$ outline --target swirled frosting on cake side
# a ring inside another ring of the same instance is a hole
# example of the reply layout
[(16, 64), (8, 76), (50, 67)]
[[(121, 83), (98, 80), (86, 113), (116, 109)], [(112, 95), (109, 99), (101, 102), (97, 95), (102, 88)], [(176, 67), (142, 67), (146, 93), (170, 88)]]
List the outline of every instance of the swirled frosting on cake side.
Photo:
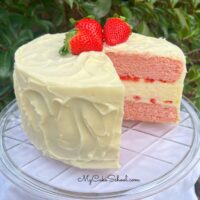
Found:
[(51, 35), (47, 34), (23, 46), (16, 52), (15, 59), (14, 86), (17, 100), (21, 113), (23, 126), (31, 142), (46, 155), (72, 165), (82, 168), (114, 168), (119, 167), (119, 150), (121, 127), (123, 112), (123, 104), (124, 88), (117, 75), (111, 61), (103, 52), (87, 52), (83, 53), (78, 56), (70, 55), (66, 57), (61, 57), (58, 53), (59, 48), (62, 44), (64, 38), (64, 34), (57, 34)]

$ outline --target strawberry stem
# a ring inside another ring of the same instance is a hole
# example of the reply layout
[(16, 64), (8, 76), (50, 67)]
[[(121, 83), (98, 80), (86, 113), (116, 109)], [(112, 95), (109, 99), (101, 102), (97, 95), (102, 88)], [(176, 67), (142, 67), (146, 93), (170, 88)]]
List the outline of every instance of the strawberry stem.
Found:
[(70, 40), (76, 35), (77, 31), (76, 29), (72, 29), (71, 31), (67, 32), (65, 38), (63, 47), (60, 48), (59, 53), (61, 56), (68, 55), (66, 54), (70, 53)]
[(122, 16), (117, 13), (114, 13), (113, 18), (119, 18), (123, 20), (123, 21), (127, 21), (126, 17)]
[(127, 21), (126, 17), (122, 16), (117, 13), (114, 13), (113, 17), (110, 17), (106, 19), (115, 18), (119, 18), (124, 21), (127, 22)]
[(114, 13), (113, 18), (119, 18), (124, 21), (130, 26), (131, 30), (134, 28), (127, 22), (127, 18), (124, 16), (119, 15), (118, 13)]
[[(79, 21), (81, 20), (77, 20), (73, 18), (70, 18), (69, 21), (73, 26)], [(95, 16), (93, 15), (89, 15), (86, 17), (84, 18), (95, 19)]]

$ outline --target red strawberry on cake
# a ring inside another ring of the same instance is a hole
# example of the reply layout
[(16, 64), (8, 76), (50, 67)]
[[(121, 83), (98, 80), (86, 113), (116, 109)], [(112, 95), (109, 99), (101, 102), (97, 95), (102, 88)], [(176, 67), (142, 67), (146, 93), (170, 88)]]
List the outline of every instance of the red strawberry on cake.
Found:
[(96, 39), (100, 38), (99, 39), (101, 43), (103, 42), (102, 37), (103, 37), (102, 34), (102, 28), (101, 24), (96, 20), (91, 18), (86, 17), (88, 18), (84, 18), (75, 23), (75, 28), (80, 29), (85, 29), (90, 31), (90, 35), (91, 33)]
[(129, 37), (131, 33), (131, 28), (129, 24), (122, 19), (120, 18), (109, 18), (106, 22), (104, 26), (104, 37), (106, 44), (113, 46), (114, 45), (125, 42)]
[(92, 51), (102, 51), (103, 47), (102, 43), (98, 42), (100, 41), (94, 37), (89, 30), (83, 29), (75, 29), (71, 31), (67, 33), (66, 32), (66, 36), (65, 40), (64, 45), (60, 50), (60, 54), (63, 55), (65, 55), (69, 53), (71, 53), (75, 55), (78, 55), (83, 52)]

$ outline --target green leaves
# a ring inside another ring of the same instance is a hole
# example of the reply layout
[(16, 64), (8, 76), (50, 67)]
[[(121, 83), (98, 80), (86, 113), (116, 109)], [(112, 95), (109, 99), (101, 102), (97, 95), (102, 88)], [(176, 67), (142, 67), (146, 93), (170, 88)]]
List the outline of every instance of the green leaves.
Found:
[(5, 52), (0, 52), (0, 79), (3, 79), (8, 78), (11, 72), (11, 67), (12, 61), (13, 59), (11, 54), (9, 54), (11, 53), (7, 51)]
[(195, 65), (191, 66), (188, 72), (186, 81), (185, 82), (185, 86), (184, 91), (186, 96), (192, 100), (199, 109), (200, 107), (200, 76), (200, 67), (198, 65)]
[(125, 15), (125, 19), (126, 18), (128, 23), (133, 27), (135, 24), (134, 20), (135, 22), (134, 17), (132, 11), (128, 8), (130, 7), (124, 6), (121, 7), (121, 12), (124, 17)]
[(199, 82), (200, 80), (200, 68), (199, 70), (198, 66), (194, 65), (189, 69), (188, 74), (188, 76), (187, 74), (190, 83), (192, 83)]
[[(7, 99), (12, 100), (13, 96), (14, 96), (12, 90), (13, 86), (12, 85), (12, 70), (13, 56), (8, 52), (2, 53), (4, 52), (0, 51), (0, 110), (6, 105), (7, 101)], [(8, 97), (12, 96), (12, 98), (11, 99)], [(1, 106), (2, 104), (2, 108)]]
[(170, 0), (170, 3), (172, 7), (175, 7), (178, 2), (180, 1), (178, 0)]
[(198, 5), (200, 5), (200, 0), (192, 0), (192, 5), (193, 3), (194, 8), (197, 8)]
[(182, 28), (188, 29), (188, 24), (186, 20), (186, 18), (184, 14), (184, 11), (179, 8), (175, 8), (174, 11), (179, 21), (179, 23), (180, 23)]
[(60, 51), (59, 49), (59, 54), (62, 56), (64, 56), (70, 53), (70, 46), (69, 44), (71, 39), (77, 34), (77, 30), (74, 29), (70, 30), (70, 31), (66, 33), (63, 47), (61, 47)]
[(141, 34), (149, 36), (152, 35), (150, 30), (149, 29), (149, 28), (146, 22), (144, 21), (140, 22), (140, 24), (138, 25), (138, 29), (137, 29), (140, 34), (141, 32)]
[(70, 7), (72, 9), (74, 1), (75, 0), (64, 0)]
[(81, 5), (84, 10), (86, 11), (87, 15), (93, 15), (97, 17), (97, 18), (101, 18), (107, 15), (110, 10), (112, 2), (111, 0), (96, 0), (95, 2), (89, 1), (83, 1)]

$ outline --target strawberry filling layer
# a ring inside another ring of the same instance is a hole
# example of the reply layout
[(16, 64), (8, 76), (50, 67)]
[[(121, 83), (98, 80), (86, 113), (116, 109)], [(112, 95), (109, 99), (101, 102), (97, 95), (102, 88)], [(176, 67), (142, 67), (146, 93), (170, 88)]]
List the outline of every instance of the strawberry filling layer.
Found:
[(115, 67), (118, 74), (122, 80), (126, 80), (139, 81), (140, 79), (141, 78), (146, 80), (146, 82), (154, 82), (155, 80), (163, 82), (171, 83), (174, 82), (179, 79), (180, 76), (183, 70), (183, 63), (180, 61), (164, 57), (152, 56), (153, 55), (143, 54), (124, 54), (120, 53), (107, 52), (108, 57), (112, 60), (114, 67)]
[(142, 121), (167, 123), (176, 122), (178, 118), (178, 115), (177, 110), (175, 106), (166, 106), (158, 104), (154, 104), (138, 102), (138, 103), (131, 101), (125, 100), (124, 109), (124, 119), (127, 120), (131, 120)]
[[(173, 104), (173, 101), (171, 100), (167, 100), (159, 102), (156, 98), (151, 98), (150, 100), (149, 98), (149, 103), (153, 104), (157, 104), (161, 103), (164, 104), (162, 103), (167, 104)], [(143, 99), (142, 98), (142, 97), (138, 95), (134, 95), (133, 94), (132, 99), (134, 102), (140, 102), (145, 100)], [(126, 96), (125, 99), (126, 100), (128, 101), (129, 100)]]
[(164, 83), (168, 83), (166, 81), (160, 80), (156, 80), (147, 78), (143, 79), (144, 78), (135, 77), (127, 75), (123, 76), (120, 76), (120, 78), (123, 82), (123, 80), (128, 81), (139, 82), (140, 80), (144, 80), (145, 83), (155, 83), (153, 82), (158, 81)]

